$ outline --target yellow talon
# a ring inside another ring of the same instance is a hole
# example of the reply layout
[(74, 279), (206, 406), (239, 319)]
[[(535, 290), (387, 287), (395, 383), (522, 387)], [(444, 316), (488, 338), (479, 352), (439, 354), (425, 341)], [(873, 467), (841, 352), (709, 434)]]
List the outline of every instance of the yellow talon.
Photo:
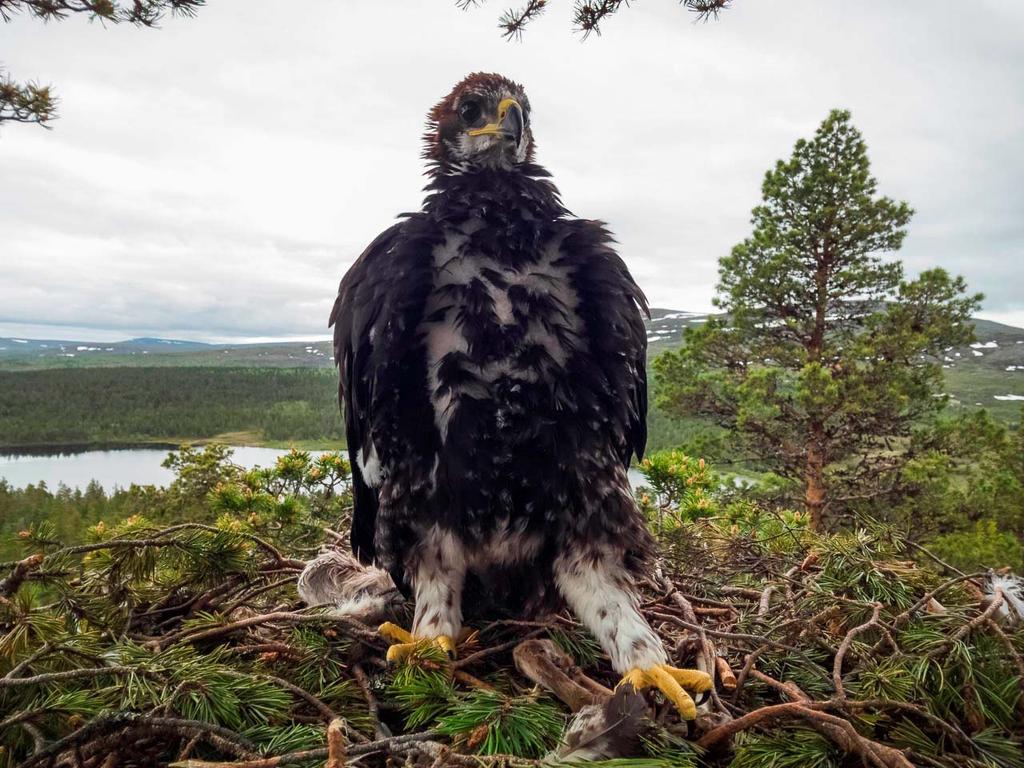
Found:
[(692, 722), (697, 716), (696, 704), (688, 691), (695, 693), (709, 691), (713, 685), (712, 679), (705, 672), (689, 669), (678, 669), (663, 663), (646, 669), (634, 668), (624, 675), (619, 685), (630, 684), (638, 691), (650, 687), (655, 687), (670, 701), (675, 705), (682, 719)]
[(441, 635), (433, 638), (433, 642), (444, 651), (447, 656), (454, 659), (456, 654), (456, 642), (450, 637), (445, 635)]
[(684, 688), (699, 694), (710, 690), (713, 686), (712, 678), (707, 673), (694, 669), (683, 669), (675, 668), (667, 665), (663, 668)]
[(647, 676), (643, 670), (638, 668), (635, 668), (626, 673), (618, 685), (620, 686), (628, 683), (632, 685), (635, 690), (639, 691), (648, 685)]
[(412, 634), (408, 631), (397, 625), (392, 622), (385, 622), (378, 627), (378, 632), (387, 639), (400, 643), (410, 643), (414, 641)]
[(455, 641), (450, 637), (443, 635), (432, 638), (417, 638), (410, 632), (391, 622), (385, 622), (378, 627), (378, 632), (387, 639), (393, 641), (387, 652), (387, 661), (393, 663), (403, 661), (416, 651), (428, 644), (433, 644), (442, 650), (448, 658), (454, 658), (456, 651)]

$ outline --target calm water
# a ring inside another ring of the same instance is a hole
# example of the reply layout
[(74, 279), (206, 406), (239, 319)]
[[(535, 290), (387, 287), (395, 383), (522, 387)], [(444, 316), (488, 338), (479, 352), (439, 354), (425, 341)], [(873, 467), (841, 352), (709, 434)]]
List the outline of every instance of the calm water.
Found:
[[(168, 485), (173, 479), (173, 472), (160, 466), (172, 447), (162, 448), (129, 448), (102, 450), (69, 450), (44, 454), (0, 454), (0, 476), (13, 486), (18, 487), (44, 482), (53, 490), (62, 484), (72, 488), (84, 488), (94, 479), (108, 492), (134, 484)], [(234, 447), (232, 461), (246, 467), (270, 465), (287, 450), (256, 447)], [(628, 472), (630, 481), (636, 488), (644, 479), (634, 468)], [(315, 457), (322, 452), (311, 452)]]
[[(132, 448), (101, 450), (70, 450), (45, 454), (0, 454), (0, 476), (13, 486), (18, 487), (44, 482), (53, 490), (62, 484), (74, 488), (84, 488), (94, 479), (108, 492), (117, 487), (126, 488), (132, 484), (145, 485), (167, 485), (173, 480), (174, 474), (160, 465), (172, 448), (163, 448)], [(272, 465), (278, 456), (285, 454), (286, 450), (256, 447), (234, 447), (232, 461), (246, 467)], [(311, 452), (316, 457), (321, 452)]]

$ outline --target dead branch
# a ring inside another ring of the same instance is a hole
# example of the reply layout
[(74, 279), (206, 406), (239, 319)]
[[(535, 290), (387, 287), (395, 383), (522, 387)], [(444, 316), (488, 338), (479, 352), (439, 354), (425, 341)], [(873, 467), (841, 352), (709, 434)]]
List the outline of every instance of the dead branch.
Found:
[(476, 652), (456, 661), (452, 665), (453, 669), (457, 670), (469, 665), (477, 662), (489, 656), (507, 651), (514, 648), (524, 641), (538, 636), (551, 628), (546, 626), (531, 631), (525, 635), (495, 646), (488, 647)]
[(871, 740), (859, 734), (849, 721), (809, 708), (805, 702), (789, 702), (760, 708), (721, 725), (705, 734), (697, 742), (700, 747), (711, 750), (741, 731), (780, 720), (800, 719), (828, 737), (846, 752), (858, 755), (868, 763), (879, 768), (915, 768), (904, 754), (895, 749)]
[(997, 587), (990, 603), (981, 613), (936, 647), (928, 654), (928, 658), (936, 658), (942, 656), (954, 645), (990, 619), (998, 610), (1005, 600), (1003, 589)]
[[(167, 768), (277, 768), (281, 766), (326, 759), (329, 755), (329, 748), (325, 747), (294, 752), (267, 758), (252, 757), (238, 761), (208, 761), (191, 759), (170, 764)], [(391, 737), (349, 747), (347, 751), (347, 757), (354, 757), (375, 753), (387, 754), (414, 743), (435, 740), (443, 735), (438, 731), (431, 730), (422, 732)]]
[(382, 643), (380, 636), (368, 627), (352, 620), (333, 615), (309, 614), (281, 611), (277, 611), (235, 621), (221, 626), (198, 630), (189, 629), (158, 639), (158, 644), (163, 647), (182, 642), (194, 643), (201, 640), (206, 640), (232, 633), (238, 630), (271, 623), (300, 624), (332, 623), (341, 624), (352, 637), (366, 643), (377, 646)]
[(345, 733), (347, 729), (342, 721), (337, 719), (330, 722), (326, 733), (328, 748), (328, 754), (325, 768), (344, 768), (348, 765), (347, 756), (347, 747)]
[(20, 587), (33, 571), (38, 569), (44, 560), (44, 556), (40, 554), (35, 554), (15, 563), (10, 573), (7, 577), (0, 581), (0, 599), (12, 596)]
[(391, 735), (382, 725), (380, 721), (378, 702), (372, 691), (369, 679), (361, 665), (355, 663), (352, 668), (353, 676), (362, 693), (367, 704), (368, 713), (373, 724), (374, 728), (374, 734), (377, 739), (387, 738)]
[(737, 678), (727, 660), (721, 656), (717, 656), (715, 660), (718, 678), (721, 682), (723, 688), (727, 691), (734, 691), (737, 687)]
[(580, 679), (586, 676), (577, 668), (572, 659), (551, 640), (532, 639), (520, 643), (513, 652), (514, 663), (519, 672), (535, 683), (550, 691), (575, 713), (587, 705), (598, 704), (612, 696), (613, 692), (588, 678), (586, 683)]
[(772, 640), (766, 637), (751, 634), (728, 632), (705, 627), (697, 623), (685, 621), (677, 616), (654, 612), (650, 613), (658, 619), (671, 622), (683, 628), (699, 633), (703, 631), (706, 635), (720, 639), (737, 641), (760, 645), (768, 645), (792, 652), (797, 652), (798, 649), (790, 645)]
[(877, 626), (879, 622), (880, 612), (883, 607), (881, 603), (874, 603), (871, 618), (866, 622), (849, 630), (842, 641), (838, 649), (833, 662), (832, 679), (836, 694), (841, 700), (846, 698), (842, 680), (842, 671), (843, 661), (852, 644), (855, 637), (873, 627)]
[(125, 666), (107, 666), (109, 667), (87, 668), (75, 669), (57, 672), (45, 673), (27, 677), (12, 678), (8, 677), (0, 678), (0, 689), (17, 686), (32, 685), (83, 678), (92, 678), (110, 674), (135, 674), (139, 672), (136, 668)]

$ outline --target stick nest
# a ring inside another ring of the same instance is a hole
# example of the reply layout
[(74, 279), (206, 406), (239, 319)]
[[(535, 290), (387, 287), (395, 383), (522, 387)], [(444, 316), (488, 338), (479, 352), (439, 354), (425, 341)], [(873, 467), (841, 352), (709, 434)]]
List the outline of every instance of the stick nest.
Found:
[[(833, 535), (814, 535), (801, 525), (743, 526), (713, 518), (659, 525), (660, 555), (643, 587), (642, 611), (662, 638), (674, 666), (703, 668), (717, 680), (692, 733), (654, 693), (645, 699), (625, 689), (612, 694), (617, 678), (592, 638), (567, 613), (532, 621), (478, 623), (451, 664), (425, 650), (400, 668), (388, 667), (376, 624), (384, 618), (407, 622), (409, 607), (380, 575), (354, 565), (344, 553), (319, 556), (350, 569), (333, 588), (345, 603), (305, 607), (295, 587), (300, 574), (324, 543), (343, 550), (344, 532), (325, 530), (319, 515), (336, 517), (346, 498), (323, 482), (323, 466), (314, 487), (278, 487), (256, 521), (229, 486), (271, 482), (238, 472), (201, 493), (211, 522), (159, 525), (139, 516), (92, 531), (89, 543), (68, 546), (42, 528), (22, 533), (28, 556), (0, 568), (0, 766), (73, 768), (339, 766), (536, 765), (806, 767), (1024, 767), (1024, 640), (1013, 582), (917, 565), (895, 531), (880, 527)], [(306, 497), (298, 512), (286, 500)]]

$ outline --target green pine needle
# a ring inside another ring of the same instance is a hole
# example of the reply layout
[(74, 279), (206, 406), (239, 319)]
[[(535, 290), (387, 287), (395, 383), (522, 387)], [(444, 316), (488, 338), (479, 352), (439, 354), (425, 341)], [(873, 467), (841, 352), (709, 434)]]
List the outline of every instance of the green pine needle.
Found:
[(439, 649), (425, 647), (419, 650), (396, 671), (394, 678), (388, 689), (388, 694), (406, 715), (406, 728), (414, 729), (435, 721), (456, 699), (455, 691), (450, 679), (444, 670), (444, 660)]
[(559, 647), (573, 658), (577, 664), (583, 667), (590, 667), (596, 665), (603, 654), (602, 650), (591, 634), (582, 628), (572, 627), (564, 629), (552, 629), (548, 631), (548, 635)]
[(565, 725), (565, 718), (560, 709), (547, 698), (531, 696), (507, 697), (493, 691), (478, 691), (460, 701), (438, 720), (438, 726), (441, 731), (464, 742), (481, 755), (506, 754), (529, 758), (540, 757), (554, 745)]
[(737, 739), (736, 751), (730, 768), (840, 768), (844, 764), (842, 754), (826, 739), (813, 730), (797, 727), (787, 727), (776, 733), (764, 734), (743, 733)]

